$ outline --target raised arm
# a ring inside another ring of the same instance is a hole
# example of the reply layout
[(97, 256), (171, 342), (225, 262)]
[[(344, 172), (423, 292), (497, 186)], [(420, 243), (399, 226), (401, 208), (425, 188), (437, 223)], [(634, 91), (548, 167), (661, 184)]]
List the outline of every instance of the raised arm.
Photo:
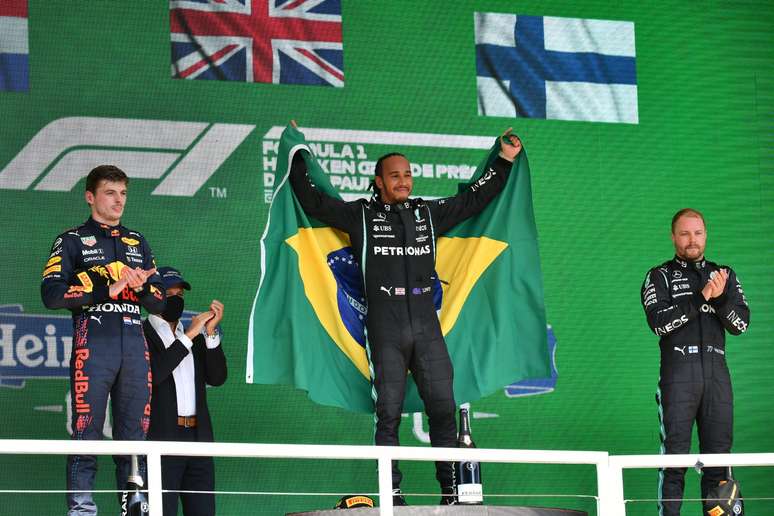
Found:
[(289, 180), (294, 193), (304, 211), (307, 215), (342, 231), (349, 232), (355, 220), (359, 220), (356, 212), (359, 205), (355, 203), (351, 203), (332, 197), (321, 191), (312, 183), (303, 154), (309, 152), (303, 149), (299, 149), (293, 154)]
[(481, 212), (503, 189), (509, 176), (513, 161), (522, 149), (521, 141), (515, 135), (511, 134), (511, 127), (500, 138), (500, 151), (498, 156), (477, 180), (456, 196), (428, 203), (438, 234), (443, 234), (464, 220)]

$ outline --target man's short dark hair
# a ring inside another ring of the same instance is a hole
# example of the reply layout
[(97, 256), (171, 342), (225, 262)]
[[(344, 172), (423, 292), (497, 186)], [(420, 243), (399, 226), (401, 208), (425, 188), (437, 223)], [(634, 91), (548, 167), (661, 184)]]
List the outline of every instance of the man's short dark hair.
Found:
[(90, 171), (87, 177), (85, 190), (96, 194), (96, 190), (101, 181), (119, 182), (128, 185), (129, 179), (125, 172), (113, 165), (100, 165)]
[(380, 157), (377, 161), (375, 166), (374, 175), (375, 177), (381, 175), (383, 171), (383, 164), (384, 160), (392, 157), (399, 156), (407, 159), (406, 156), (401, 153), (397, 152), (391, 152)]
[(703, 215), (702, 213), (695, 209), (689, 208), (683, 208), (675, 213), (672, 219), (671, 228), (673, 234), (677, 222), (681, 217), (686, 216), (696, 217), (701, 219), (702, 223), (706, 226)]
[(401, 153), (397, 152), (392, 152), (382, 156), (377, 160), (374, 171), (374, 179), (371, 183), (370, 188), (372, 188), (376, 197), (381, 201), (381, 192), (379, 188), (376, 184), (375, 179), (377, 176), (381, 176), (383, 172), (383, 161), (391, 157), (399, 156), (407, 159), (406, 156)]

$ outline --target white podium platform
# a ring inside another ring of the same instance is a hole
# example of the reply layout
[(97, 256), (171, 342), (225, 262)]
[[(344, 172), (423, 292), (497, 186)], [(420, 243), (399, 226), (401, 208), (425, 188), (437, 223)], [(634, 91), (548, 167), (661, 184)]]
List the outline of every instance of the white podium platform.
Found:
[[(483, 505), (477, 506), (466, 506), (462, 505), (452, 506), (418, 506), (397, 507), (393, 509), (395, 516), (588, 516), (588, 512), (582, 511), (553, 508)], [(379, 508), (357, 508), (345, 510), (336, 509), (287, 514), (286, 516), (379, 516)]]

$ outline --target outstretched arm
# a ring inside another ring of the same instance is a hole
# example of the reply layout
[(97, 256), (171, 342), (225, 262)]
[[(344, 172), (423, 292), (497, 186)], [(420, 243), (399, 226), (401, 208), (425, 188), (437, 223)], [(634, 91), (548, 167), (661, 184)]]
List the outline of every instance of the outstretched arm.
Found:
[[(303, 154), (309, 151), (305, 149), (298, 149), (291, 157), (291, 166), (289, 180), (294, 193), (304, 211), (308, 215), (336, 228), (349, 232), (352, 224), (356, 217), (356, 203), (350, 203), (330, 196), (321, 191), (312, 183)], [(292, 126), (297, 128), (295, 121), (291, 121)]]
[(456, 196), (428, 203), (438, 234), (443, 234), (464, 220), (481, 212), (504, 188), (514, 160), (522, 150), (522, 145), (518, 137), (512, 134), (512, 129), (508, 128), (500, 138), (500, 151), (497, 158), (490, 164), (488, 168), (477, 180)]

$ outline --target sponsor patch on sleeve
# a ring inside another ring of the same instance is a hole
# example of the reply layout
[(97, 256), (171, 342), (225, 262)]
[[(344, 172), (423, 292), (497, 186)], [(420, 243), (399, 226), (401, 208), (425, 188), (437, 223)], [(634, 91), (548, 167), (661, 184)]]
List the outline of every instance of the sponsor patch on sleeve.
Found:
[(57, 272), (61, 272), (61, 268), (62, 269), (61, 265), (51, 265), (53, 266), (49, 266), (44, 270), (42, 275), (45, 277), (52, 273)]
[(53, 265), (58, 263), (62, 260), (61, 256), (52, 256), (47, 262), (45, 266), (45, 268), (51, 267)]

